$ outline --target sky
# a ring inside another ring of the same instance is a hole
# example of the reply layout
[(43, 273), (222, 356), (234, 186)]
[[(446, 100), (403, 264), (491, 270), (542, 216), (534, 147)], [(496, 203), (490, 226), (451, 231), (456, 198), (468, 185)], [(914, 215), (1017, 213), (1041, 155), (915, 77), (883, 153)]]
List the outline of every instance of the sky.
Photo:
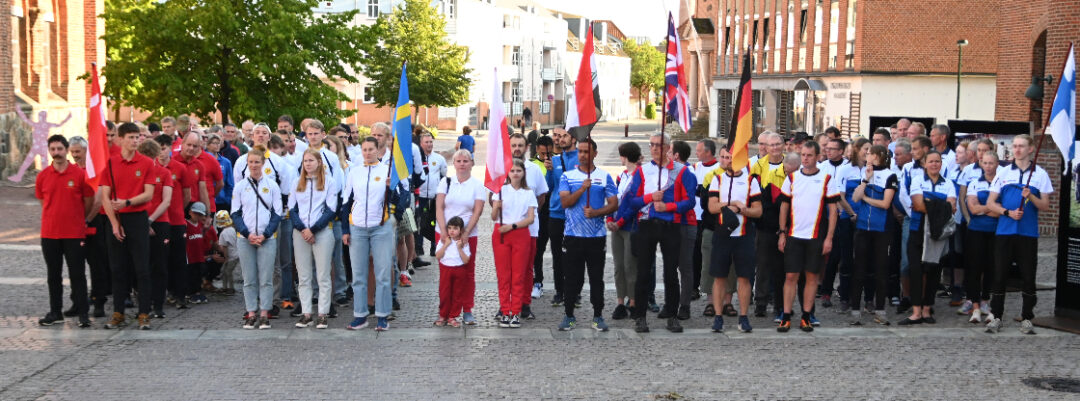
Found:
[(667, 24), (667, 14), (669, 10), (676, 14), (678, 13), (678, 5), (680, 0), (533, 0), (546, 8), (584, 16), (591, 19), (601, 19), (612, 20), (622, 32), (629, 36), (648, 36), (654, 45), (662, 40), (666, 34)]

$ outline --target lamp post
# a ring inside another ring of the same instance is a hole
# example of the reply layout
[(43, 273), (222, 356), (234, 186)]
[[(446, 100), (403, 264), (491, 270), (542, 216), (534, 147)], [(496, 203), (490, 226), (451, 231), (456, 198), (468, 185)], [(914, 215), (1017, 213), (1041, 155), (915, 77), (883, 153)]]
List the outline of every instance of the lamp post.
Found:
[(961, 39), (957, 41), (958, 51), (957, 81), (956, 104), (956, 109), (955, 114), (957, 119), (959, 118), (960, 102), (961, 77), (962, 65), (962, 48), (969, 43), (966, 39)]

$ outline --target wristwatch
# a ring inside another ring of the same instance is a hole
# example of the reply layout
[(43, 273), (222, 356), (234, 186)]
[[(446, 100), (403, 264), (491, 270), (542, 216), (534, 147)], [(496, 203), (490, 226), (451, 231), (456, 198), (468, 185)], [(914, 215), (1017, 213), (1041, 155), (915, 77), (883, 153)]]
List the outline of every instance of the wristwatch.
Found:
[(127, 207), (131, 206), (131, 202), (130, 199), (126, 199), (128, 200), (125, 200), (125, 206)]
[(518, 227), (515, 222), (513, 225), (512, 223), (512, 229), (517, 229)]

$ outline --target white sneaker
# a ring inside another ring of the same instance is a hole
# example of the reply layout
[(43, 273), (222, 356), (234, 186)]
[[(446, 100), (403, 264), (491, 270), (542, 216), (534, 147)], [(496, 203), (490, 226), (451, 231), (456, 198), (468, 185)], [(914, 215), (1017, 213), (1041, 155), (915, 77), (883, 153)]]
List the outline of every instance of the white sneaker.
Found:
[(1037, 333), (1033, 330), (1033, 325), (1030, 320), (1024, 319), (1021, 323), (1019, 331), (1023, 334), (1033, 335)]
[(971, 312), (971, 316), (969, 320), (970, 324), (971, 323), (977, 324), (982, 323), (982, 316), (981, 311), (977, 308), (972, 308)]
[(984, 316), (990, 314), (990, 308), (989, 301), (984, 301), (980, 303), (980, 306), (981, 312)]
[(965, 315), (970, 314), (973, 308), (973, 303), (969, 300), (965, 300), (962, 306), (957, 311), (957, 313), (961, 315)]
[(538, 299), (542, 297), (543, 293), (542, 283), (535, 283), (532, 290), (531, 297), (534, 299)]
[(992, 313), (987, 316), (986, 321), (987, 321), (986, 328), (986, 333), (995, 333), (999, 332), (1002, 324), (1001, 320), (997, 318), (996, 319)]

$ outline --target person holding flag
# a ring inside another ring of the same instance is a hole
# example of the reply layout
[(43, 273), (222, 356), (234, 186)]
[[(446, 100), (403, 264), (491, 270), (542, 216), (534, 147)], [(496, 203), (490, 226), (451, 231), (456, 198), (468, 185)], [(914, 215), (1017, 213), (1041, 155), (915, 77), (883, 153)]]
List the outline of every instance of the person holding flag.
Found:
[(578, 143), (579, 167), (561, 175), (559, 186), (560, 200), (566, 211), (566, 230), (563, 244), (565, 249), (565, 280), (564, 285), (566, 300), (564, 307), (566, 315), (558, 327), (560, 331), (572, 330), (576, 323), (574, 310), (584, 282), (584, 278), (587, 268), (590, 286), (590, 298), (593, 308), (592, 328), (599, 331), (607, 331), (608, 327), (602, 316), (604, 297), (603, 267), (605, 263), (607, 231), (604, 217), (614, 212), (618, 206), (618, 193), (614, 181), (608, 173), (597, 168), (593, 163), (597, 148), (596, 142), (590, 138)]
[(682, 55), (681, 43), (674, 22), (672, 13), (669, 12), (669, 22), (668, 26), (666, 50), (665, 89), (664, 93), (665, 99), (664, 120), (666, 123), (666, 115), (670, 114), (674, 120), (684, 132), (688, 132), (692, 125), (687, 88), (687, 80)]
[[(390, 140), (390, 178), (390, 190), (398, 192), (399, 202), (394, 215), (395, 231), (395, 241), (394, 266), (397, 271), (398, 281), (394, 283), (406, 288), (412, 286), (411, 277), (406, 268), (408, 262), (412, 260), (408, 257), (410, 253), (407, 246), (406, 238), (412, 235), (413, 229), (410, 222), (414, 220), (411, 209), (408, 205), (412, 205), (412, 194), (409, 187), (409, 182), (414, 171), (414, 164), (412, 138), (411, 109), (407, 76), (407, 63), (403, 63), (399, 86), (399, 94), (392, 120)], [(394, 304), (397, 305), (396, 286), (394, 292)]]

